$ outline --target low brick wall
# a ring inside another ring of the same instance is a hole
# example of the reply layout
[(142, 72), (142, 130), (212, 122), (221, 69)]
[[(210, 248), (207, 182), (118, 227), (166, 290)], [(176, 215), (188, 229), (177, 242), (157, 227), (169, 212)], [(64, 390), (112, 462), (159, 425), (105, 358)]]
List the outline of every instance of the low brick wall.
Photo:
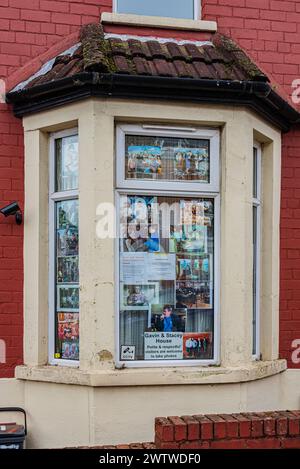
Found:
[[(164, 417), (155, 418), (155, 442), (97, 446), (92, 449), (126, 449), (135, 450), (142, 449), (146, 450), (183, 449), (300, 449), (300, 411), (280, 411), (272, 412), (204, 415)], [(81, 447), (80, 449), (90, 449), (90, 447)]]
[(157, 449), (279, 449), (296, 448), (300, 449), (300, 411), (282, 411), (276, 412), (205, 415), (200, 415), (176, 417), (161, 417), (155, 419), (155, 445)]

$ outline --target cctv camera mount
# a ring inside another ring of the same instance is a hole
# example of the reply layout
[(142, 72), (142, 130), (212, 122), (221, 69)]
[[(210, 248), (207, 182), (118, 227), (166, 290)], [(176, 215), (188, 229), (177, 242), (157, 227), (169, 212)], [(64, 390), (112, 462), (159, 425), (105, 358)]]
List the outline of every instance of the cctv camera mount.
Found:
[(21, 225), (23, 220), (23, 218), (21, 210), (17, 202), (14, 202), (0, 209), (0, 213), (1, 213), (6, 217), (11, 216), (15, 216), (15, 220), (17, 225)]
[(22, 211), (18, 211), (15, 215), (15, 220), (17, 225), (21, 225), (23, 220), (23, 216), (21, 212)]

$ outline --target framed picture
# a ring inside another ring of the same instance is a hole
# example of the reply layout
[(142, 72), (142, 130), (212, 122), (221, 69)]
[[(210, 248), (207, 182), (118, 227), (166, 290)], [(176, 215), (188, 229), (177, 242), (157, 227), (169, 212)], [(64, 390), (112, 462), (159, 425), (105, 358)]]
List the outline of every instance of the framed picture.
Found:
[(150, 331), (155, 332), (185, 332), (186, 328), (187, 314), (187, 308), (176, 308), (173, 306), (171, 306), (172, 310), (169, 314), (164, 314), (164, 305), (155, 305), (151, 306), (151, 320)]
[(58, 285), (57, 290), (57, 310), (61, 312), (79, 312), (79, 285)]
[(127, 178), (155, 178), (155, 176), (160, 175), (162, 171), (161, 148), (159, 146), (141, 145), (132, 145), (128, 147), (127, 170)]
[(62, 343), (62, 349), (61, 358), (71, 360), (79, 360), (79, 343), (77, 342), (67, 342), (67, 341)]
[(177, 259), (177, 278), (183, 280), (191, 280), (192, 278), (192, 259), (188, 258), (179, 258), (181, 259)]
[(191, 309), (212, 309), (212, 291), (211, 293), (212, 285), (209, 283), (202, 282), (184, 281), (176, 281), (176, 307), (179, 308), (181, 307)]
[(212, 225), (213, 213), (213, 205), (210, 201), (198, 199), (199, 200), (180, 200), (181, 220), (183, 228), (183, 232), (186, 233), (191, 229), (198, 226), (204, 226), (209, 227)]
[(58, 320), (57, 324), (58, 330), (58, 341), (64, 341), (68, 340), (70, 341), (79, 340), (79, 313), (58, 313)]
[(209, 157), (208, 148), (179, 148), (174, 149), (175, 158), (174, 159), (174, 170), (175, 178), (180, 180), (181, 179), (186, 180), (193, 179), (204, 182), (209, 183)]
[(209, 277), (211, 272), (210, 265), (210, 256), (202, 258), (194, 256), (189, 257), (182, 255), (181, 257), (177, 256), (177, 260), (176, 271), (177, 280), (188, 281), (200, 281), (204, 282), (211, 281)]
[(78, 256), (68, 256), (64, 257), (59, 257), (57, 260), (57, 282), (60, 283), (72, 283), (70, 284), (78, 283), (79, 279)]
[(146, 252), (153, 253), (161, 251), (160, 240), (160, 231), (158, 215), (157, 198), (155, 197), (131, 196), (121, 197), (121, 203), (120, 210), (121, 214), (120, 219), (120, 228), (121, 250), (124, 252)]
[(70, 227), (67, 229), (61, 229), (57, 231), (57, 256), (78, 256), (78, 251), (79, 241), (78, 228), (76, 227)]
[(121, 298), (121, 309), (132, 309), (132, 307), (144, 307), (148, 308), (152, 304), (159, 304), (159, 282), (153, 282), (155, 283), (141, 284), (130, 285), (124, 284), (122, 285)]
[(176, 227), (172, 226), (170, 231), (169, 248), (169, 252), (180, 253), (188, 253), (203, 254), (207, 253), (207, 227), (202, 225), (195, 225), (185, 230), (175, 226)]
[(210, 332), (204, 333), (187, 333), (183, 334), (183, 359), (197, 359), (210, 358), (212, 351), (212, 333)]

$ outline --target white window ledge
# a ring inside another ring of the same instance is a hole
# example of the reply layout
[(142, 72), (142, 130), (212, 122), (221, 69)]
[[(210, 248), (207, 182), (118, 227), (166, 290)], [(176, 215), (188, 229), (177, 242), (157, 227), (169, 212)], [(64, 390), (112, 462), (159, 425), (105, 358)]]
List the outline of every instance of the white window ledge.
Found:
[(75, 368), (60, 366), (17, 366), (15, 374), (16, 378), (23, 380), (90, 386), (95, 387), (136, 386), (168, 385), (207, 384), (220, 384), (239, 383), (258, 380), (272, 376), (285, 371), (287, 367), (285, 360), (275, 360), (263, 362), (253, 362), (250, 366), (232, 367), (203, 367), (171, 368), (158, 368), (132, 369), (93, 371), (85, 371)]
[(142, 26), (154, 28), (180, 30), (190, 30), (205, 32), (217, 32), (217, 23), (214, 21), (209, 21), (185, 19), (170, 18), (154, 16), (146, 16), (127, 14), (120, 14), (103, 12), (101, 16), (101, 22), (104, 24), (116, 24), (132, 26)]

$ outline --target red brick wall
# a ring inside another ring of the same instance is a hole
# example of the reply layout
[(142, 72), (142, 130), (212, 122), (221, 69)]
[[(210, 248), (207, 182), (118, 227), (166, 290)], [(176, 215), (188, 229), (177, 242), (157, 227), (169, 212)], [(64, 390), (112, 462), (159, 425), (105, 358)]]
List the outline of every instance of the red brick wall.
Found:
[[(202, 0), (203, 18), (218, 20), (219, 30), (237, 40), (260, 65), (268, 72), (290, 93), (292, 79), (300, 77), (300, 3), (296, 1), (256, 0)], [(11, 76), (26, 78), (26, 72), (18, 73), (20, 69), (55, 45), (59, 48), (64, 38), (78, 30), (81, 24), (98, 21), (101, 11), (111, 11), (111, 0), (0, 0), (0, 78), (12, 81)], [(300, 284), (299, 268), (300, 248), (300, 238), (297, 234), (300, 223), (300, 165), (298, 165), (298, 152), (300, 145), (300, 134), (296, 131), (284, 138), (283, 173), (282, 247), (281, 252), (282, 267), (281, 290), (281, 356), (287, 358), (290, 366), (300, 366), (291, 362), (292, 341), (300, 337), (300, 300), (298, 292)], [(4, 220), (1, 216), (0, 225), (0, 337), (7, 342), (7, 365), (0, 365), (0, 377), (12, 376), (15, 365), (22, 363), (22, 262), (23, 234), (22, 227), (17, 227), (12, 220)], [(14, 118), (6, 105), (0, 104), (0, 206), (16, 199), (23, 203), (23, 142), (21, 122)], [(166, 30), (166, 35), (175, 36), (181, 34)], [(31, 63), (27, 70), (35, 68)], [(187, 34), (191, 38), (197, 35)]]
[(276, 83), (284, 87), (287, 93), (291, 94), (291, 83), (296, 78), (300, 78), (300, 4), (298, 0), (292, 1), (286, 0), (282, 1), (274, 0), (202, 0), (202, 13), (203, 19), (217, 20), (219, 31), (235, 39), (267, 73), (271, 74)]
[[(281, 356), (287, 358), (290, 367), (300, 368), (300, 261), (299, 263), (300, 255), (300, 131), (295, 130), (287, 135), (283, 140), (283, 150), (282, 185), (281, 238), (281, 290), (280, 313), (280, 340)], [(292, 362), (292, 355), (294, 351), (294, 359)]]
[[(133, 450), (144, 449), (168, 450), (212, 449), (300, 449), (300, 411), (279, 411), (275, 412), (247, 413), (202, 415), (165, 417), (159, 417), (155, 419), (155, 442), (109, 445), (94, 447), (92, 449), (129, 449)], [(90, 447), (81, 447), (77, 449), (91, 449)]]
[[(0, 78), (6, 81), (23, 66), (39, 55), (44, 53), (55, 44), (61, 44), (62, 39), (79, 29), (80, 25), (90, 22), (97, 22), (102, 11), (111, 9), (111, 0), (0, 0)], [(7, 349), (7, 363), (0, 366), (0, 378), (13, 376), (15, 365), (22, 363), (23, 305), (22, 301), (23, 278), (23, 228), (15, 225), (12, 219), (5, 219), (0, 215), (0, 339), (5, 340)], [(17, 199), (23, 206), (23, 137), (21, 121), (13, 117), (10, 109), (5, 104), (0, 104), (0, 207)], [(26, 78), (26, 72), (22, 79)]]
[(300, 448), (300, 411), (293, 412), (239, 413), (241, 414), (219, 415), (201, 415), (177, 417), (159, 418), (155, 418), (155, 445), (157, 449), (271, 449), (275, 449)]
[[(231, 37), (238, 42), (263, 69), (272, 76), (276, 83), (283, 87), (287, 94), (291, 96), (293, 80), (300, 78), (300, 0), (293, 1), (263, 0), (202, 0), (202, 13), (203, 19), (217, 20), (219, 31)], [(300, 237), (299, 233), (300, 225), (300, 127), (296, 130), (283, 136), (282, 189), (281, 232), (282, 237), (281, 242), (280, 327), (280, 356), (288, 360), (289, 367), (300, 368), (300, 349), (294, 356), (299, 363), (292, 362), (292, 354), (295, 350), (296, 342), (292, 345), (298, 338), (300, 347)]]

